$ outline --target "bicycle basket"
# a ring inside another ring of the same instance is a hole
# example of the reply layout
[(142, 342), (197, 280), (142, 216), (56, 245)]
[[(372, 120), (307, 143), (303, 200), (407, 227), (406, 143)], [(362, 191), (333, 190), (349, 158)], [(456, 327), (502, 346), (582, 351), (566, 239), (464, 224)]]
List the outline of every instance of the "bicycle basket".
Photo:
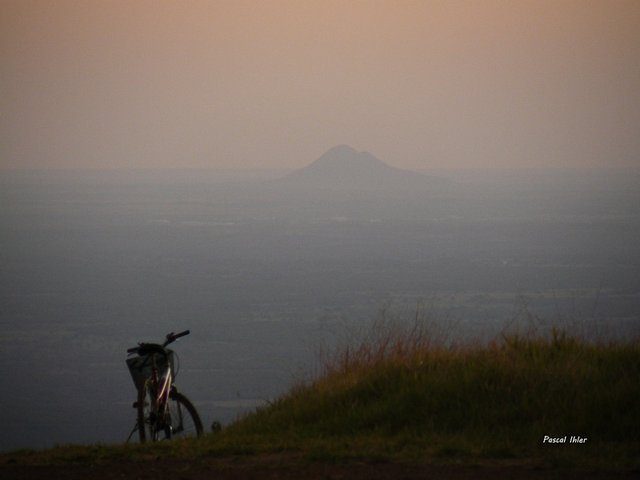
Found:
[(132, 357), (126, 359), (126, 362), (136, 388), (138, 390), (142, 388), (146, 380), (151, 377), (153, 369), (153, 357), (155, 357), (155, 362), (160, 376), (162, 376), (168, 364), (171, 369), (172, 374), (175, 376), (174, 358), (174, 351), (167, 349), (168, 354), (166, 357), (158, 353), (148, 354), (150, 355)]

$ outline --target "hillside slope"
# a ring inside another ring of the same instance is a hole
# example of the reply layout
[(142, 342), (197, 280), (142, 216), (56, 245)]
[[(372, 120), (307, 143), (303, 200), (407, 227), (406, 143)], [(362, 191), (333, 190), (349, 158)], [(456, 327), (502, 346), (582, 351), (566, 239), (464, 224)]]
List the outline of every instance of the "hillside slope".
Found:
[(343, 352), (330, 362), (326, 374), (311, 384), (294, 389), (291, 393), (233, 425), (230, 430), (236, 434), (274, 435), (282, 431), (297, 438), (335, 439), (336, 444), (360, 445), (374, 450), (400, 452), (416, 458), (457, 456), (476, 458), (566, 458), (575, 463), (626, 464), (640, 465), (640, 432), (637, 427), (640, 423), (640, 347), (639, 343), (598, 345), (582, 342), (555, 331), (550, 338), (529, 339), (515, 336), (488, 346), (467, 346), (455, 348), (432, 347), (428, 335), (415, 331), (396, 336), (389, 333)]

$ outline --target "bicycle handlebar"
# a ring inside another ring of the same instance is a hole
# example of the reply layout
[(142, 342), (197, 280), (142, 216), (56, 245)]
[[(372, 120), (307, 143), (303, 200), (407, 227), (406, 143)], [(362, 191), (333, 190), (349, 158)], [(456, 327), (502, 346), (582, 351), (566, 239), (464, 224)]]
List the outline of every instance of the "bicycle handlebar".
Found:
[(172, 332), (166, 335), (166, 339), (163, 345), (164, 346), (166, 346), (181, 337), (184, 336), (188, 335), (190, 332), (190, 330), (186, 330), (184, 331), (176, 334)]
[(139, 343), (138, 346), (127, 349), (127, 354), (132, 354), (137, 353), (143, 356), (153, 352), (156, 353), (166, 354), (165, 347), (179, 338), (188, 335), (190, 332), (190, 330), (185, 330), (185, 331), (177, 333), (172, 332), (166, 335), (166, 339), (162, 345), (149, 343)]

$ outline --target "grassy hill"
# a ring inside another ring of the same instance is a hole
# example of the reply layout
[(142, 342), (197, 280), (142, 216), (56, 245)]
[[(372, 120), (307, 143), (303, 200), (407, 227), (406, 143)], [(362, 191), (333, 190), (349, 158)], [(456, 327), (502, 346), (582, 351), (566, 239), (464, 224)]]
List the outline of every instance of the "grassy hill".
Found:
[[(29, 457), (36, 463), (128, 460), (163, 454), (176, 458), (208, 458), (234, 455), (285, 454), (330, 463), (351, 460), (446, 463), (521, 462), (532, 465), (636, 471), (640, 466), (640, 345), (636, 340), (625, 343), (595, 343), (578, 340), (555, 330), (546, 337), (507, 336), (490, 344), (436, 346), (424, 329), (415, 326), (403, 330), (386, 329), (329, 357), (323, 372), (316, 380), (293, 388), (289, 393), (218, 432), (200, 439), (151, 445), (68, 447), (46, 452), (14, 454), (20, 463)], [(566, 441), (551, 444), (549, 438)], [(584, 440), (571, 443), (571, 436)]]
[(325, 374), (312, 383), (298, 387), (272, 404), (237, 422), (228, 429), (228, 438), (253, 436), (273, 438), (276, 444), (286, 439), (291, 444), (322, 444), (334, 455), (364, 454), (418, 459), (431, 458), (528, 458), (568, 464), (637, 465), (640, 451), (640, 348), (639, 342), (597, 344), (581, 341), (554, 330), (548, 338), (507, 337), (488, 345), (467, 345), (456, 347), (432, 346), (428, 334), (415, 328), (401, 333), (389, 332), (340, 353), (327, 365)]

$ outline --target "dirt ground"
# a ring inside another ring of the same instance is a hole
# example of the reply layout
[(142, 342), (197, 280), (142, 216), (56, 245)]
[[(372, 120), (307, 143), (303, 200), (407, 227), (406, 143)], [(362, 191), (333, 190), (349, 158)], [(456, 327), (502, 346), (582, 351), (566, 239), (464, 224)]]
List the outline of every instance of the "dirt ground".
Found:
[(82, 479), (97, 480), (135, 479), (140, 480), (201, 480), (208, 479), (231, 480), (269, 480), (273, 479), (296, 480), (388, 480), (440, 479), (453, 480), (515, 479), (532, 480), (579, 480), (640, 479), (640, 472), (598, 472), (569, 469), (515, 465), (484, 465), (480, 466), (458, 465), (413, 465), (389, 462), (383, 462), (335, 464), (318, 462), (306, 462), (284, 456), (203, 459), (191, 461), (170, 459), (154, 459), (146, 461), (110, 463), (91, 465), (74, 465), (42, 466), (24, 465), (10, 461), (0, 465), (0, 477), (4, 480), (50, 480), (55, 479), (78, 480)]

